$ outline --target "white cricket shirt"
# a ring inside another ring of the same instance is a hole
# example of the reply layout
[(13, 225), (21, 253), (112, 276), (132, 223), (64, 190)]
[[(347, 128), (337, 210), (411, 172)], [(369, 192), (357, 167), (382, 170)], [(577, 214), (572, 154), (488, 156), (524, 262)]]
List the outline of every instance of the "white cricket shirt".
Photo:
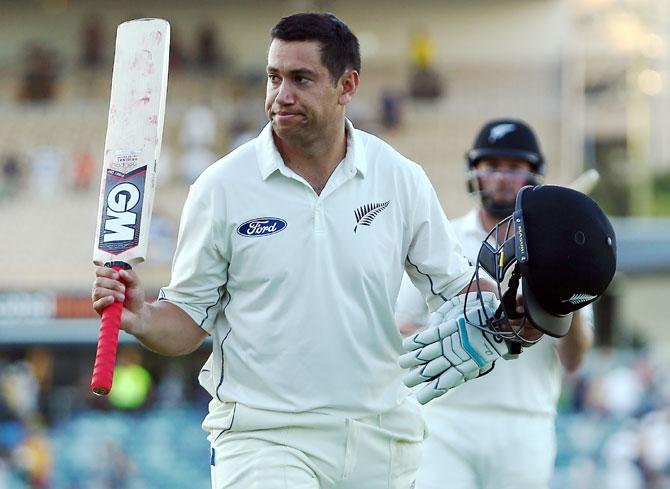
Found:
[(358, 417), (391, 409), (407, 394), (397, 360), (403, 352), (394, 319), (394, 308), (404, 269), (410, 273), (434, 309), (466, 286), (473, 271), (461, 252), (461, 247), (423, 170), (380, 139), (355, 129), (347, 120), (347, 153), (318, 196), (305, 180), (286, 166), (276, 148), (269, 123), (257, 138), (245, 144), (207, 169), (191, 188), (183, 213), (171, 281), (159, 296), (181, 307), (213, 338), (213, 353), (200, 375), (200, 382), (216, 400), (239, 402), (254, 408), (285, 412), (312, 411)]
[[(538, 343), (528, 348), (515, 360), (498, 360), (493, 371), (485, 376), (461, 385), (429, 403), (426, 408), (430, 409), (434, 407), (444, 409), (450, 406), (456, 407), (506, 409), (552, 415), (556, 413), (556, 406), (560, 393), (562, 377), (562, 367), (555, 346), (557, 340), (545, 334)], [(463, 217), (451, 221), (454, 229), (464, 248), (465, 256), (475, 263), (481, 245), (487, 234), (482, 225), (476, 207)], [(417, 297), (421, 293), (412, 287), (408, 279), (404, 279), (397, 305), (396, 318), (422, 317), (417, 305), (422, 303), (425, 310), (425, 301)], [(581, 310), (588, 325), (592, 323), (591, 308), (585, 308)]]

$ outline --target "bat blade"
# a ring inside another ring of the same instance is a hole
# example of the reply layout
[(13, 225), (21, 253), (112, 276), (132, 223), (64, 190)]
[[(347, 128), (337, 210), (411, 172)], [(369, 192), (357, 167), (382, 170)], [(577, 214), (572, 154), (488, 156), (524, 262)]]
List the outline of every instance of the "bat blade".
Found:
[(169, 23), (160, 19), (141, 19), (123, 23), (118, 27), (103, 165), (96, 235), (93, 256), (94, 263), (101, 265), (111, 261), (123, 261), (132, 265), (142, 262), (146, 256), (149, 224), (156, 179), (156, 167), (161, 148), (167, 86), (169, 39), (170, 35)]
[[(104, 152), (97, 225), (93, 254), (93, 263), (117, 269), (128, 269), (146, 259), (151, 213), (156, 182), (157, 162), (160, 154), (166, 101), (170, 31), (169, 23), (161, 19), (139, 19), (122, 23), (117, 30), (108, 122)], [(123, 304), (118, 301), (105, 309), (103, 313), (91, 388), (96, 394), (105, 395), (111, 389), (121, 315)]]
[(600, 179), (600, 175), (598, 171), (594, 169), (589, 169), (577, 177), (573, 182), (568, 185), (569, 188), (573, 189), (588, 195), (591, 193), (599, 181)]

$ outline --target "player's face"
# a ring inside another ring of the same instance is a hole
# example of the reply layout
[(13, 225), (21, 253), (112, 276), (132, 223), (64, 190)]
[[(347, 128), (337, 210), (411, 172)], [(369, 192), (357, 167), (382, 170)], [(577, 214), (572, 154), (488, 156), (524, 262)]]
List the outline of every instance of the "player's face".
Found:
[(532, 165), (526, 161), (518, 158), (504, 157), (491, 157), (480, 160), (476, 165), (475, 169), (481, 190), (494, 202), (501, 205), (513, 205), (517, 194), (522, 187), (528, 184), (534, 175)]
[(265, 109), (276, 135), (283, 140), (307, 144), (322, 137), (329, 129), (336, 128), (344, 113), (344, 107), (351, 98), (343, 97), (343, 80), (346, 74), (335, 83), (326, 67), (321, 63), (319, 43), (315, 41), (291, 42), (274, 39), (270, 45), (268, 57)]

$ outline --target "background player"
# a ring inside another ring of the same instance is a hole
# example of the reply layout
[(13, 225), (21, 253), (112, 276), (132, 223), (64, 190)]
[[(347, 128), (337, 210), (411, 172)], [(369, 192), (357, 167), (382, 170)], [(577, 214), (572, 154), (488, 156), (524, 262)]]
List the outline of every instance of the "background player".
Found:
[(466, 289), (473, 271), (465, 258), (425, 173), (382, 141), (353, 128), (344, 113), (359, 85), (360, 59), (358, 41), (345, 24), (331, 14), (298, 14), (283, 18), (272, 30), (268, 59), (265, 109), (270, 122), (260, 135), (206, 170), (192, 187), (184, 209), (171, 280), (156, 303), (147, 303), (136, 272), (97, 268), (93, 294), (94, 306), (99, 313), (116, 298), (125, 301), (121, 327), (152, 350), (169, 355), (187, 354), (197, 348), (208, 334), (212, 336), (213, 353), (199, 377), (212, 398), (203, 427), (210, 433), (213, 488), (372, 488), (384, 481), (385, 487), (407, 489), (413, 484), (425, 428), (418, 404), (402, 384), (398, 358), (404, 350), (392, 314), (404, 267), (433, 310)]
[[(559, 340), (546, 335), (515, 362), (498, 362), (491, 373), (473, 382), (468, 382), (426, 405), (425, 412), (430, 434), (424, 445), (422, 465), (417, 480), (417, 489), (547, 488), (551, 479), (556, 450), (554, 421), (561, 382), (561, 365), (568, 371), (574, 371), (580, 364), (593, 342), (591, 307), (587, 307), (574, 314), (570, 332)], [(487, 122), (481, 129), (467, 157), (469, 190), (479, 196), (481, 202), (462, 218), (453, 221), (458, 236), (463, 244), (466, 256), (475, 263), (481, 243), (494, 225), (513, 212), (517, 192), (525, 185), (540, 183), (544, 174), (544, 159), (534, 133), (528, 125), (520, 120), (499, 119)], [(428, 313), (425, 303), (409, 281), (403, 280), (396, 310), (396, 318), (402, 331), (409, 332), (427, 323)], [(541, 337), (539, 331), (526, 328), (524, 336), (532, 340)]]

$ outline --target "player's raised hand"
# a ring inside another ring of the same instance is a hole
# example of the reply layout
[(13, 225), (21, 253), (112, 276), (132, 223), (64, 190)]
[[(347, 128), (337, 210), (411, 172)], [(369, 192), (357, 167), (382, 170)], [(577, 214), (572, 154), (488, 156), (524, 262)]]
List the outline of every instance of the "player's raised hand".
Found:
[[(482, 300), (468, 300), (468, 311), (464, 311), (465, 296), (459, 296), (447, 302), (434, 314), (429, 328), (405, 339), (403, 345), (407, 353), (401, 356), (399, 361), (400, 367), (412, 369), (403, 380), (409, 388), (425, 383), (416, 393), (416, 397), (422, 405), (445, 393), (450, 389), (464, 382), (475, 378), (489, 371), (497, 359), (508, 354), (508, 347), (505, 341), (496, 339), (492, 334), (486, 333), (472, 324), (478, 322), (483, 325), (487, 316), (492, 317), (498, 306), (498, 300), (493, 293), (482, 292)], [(487, 314), (483, 314), (483, 308)]]

